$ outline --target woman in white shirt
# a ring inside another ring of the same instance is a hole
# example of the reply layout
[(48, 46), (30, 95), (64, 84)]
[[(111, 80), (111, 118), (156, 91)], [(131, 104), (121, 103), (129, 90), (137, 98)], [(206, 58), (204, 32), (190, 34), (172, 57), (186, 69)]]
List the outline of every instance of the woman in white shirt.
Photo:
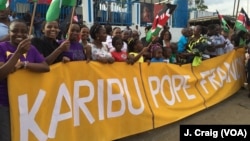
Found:
[(106, 41), (107, 33), (106, 35), (106, 30), (102, 25), (98, 24), (94, 24), (90, 29), (90, 35), (93, 40), (93, 41), (86, 49), (87, 61), (91, 60), (98, 61), (102, 63), (113, 63), (114, 61), (114, 59), (111, 54), (108, 50), (106, 46), (102, 43)]

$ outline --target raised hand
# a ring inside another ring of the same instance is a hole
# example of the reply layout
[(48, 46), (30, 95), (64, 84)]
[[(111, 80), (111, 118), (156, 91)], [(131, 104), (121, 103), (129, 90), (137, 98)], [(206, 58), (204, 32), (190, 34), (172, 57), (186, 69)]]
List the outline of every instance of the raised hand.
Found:
[(61, 51), (65, 51), (69, 50), (70, 45), (70, 41), (68, 40), (64, 40), (66, 41), (63, 41), (59, 47), (61, 49), (63, 50)]
[(148, 46), (146, 47), (144, 47), (141, 52), (144, 53), (148, 51), (150, 47)]
[(112, 57), (108, 57), (108, 59), (107, 57), (108, 63), (112, 64), (110, 63), (114, 63), (115, 59)]
[(31, 40), (32, 39), (28, 38), (26, 39), (25, 39), (19, 43), (17, 48), (16, 52), (22, 54), (26, 53), (30, 48), (31, 44)]
[(65, 56), (62, 58), (62, 62), (65, 63), (70, 62), (70, 58)]

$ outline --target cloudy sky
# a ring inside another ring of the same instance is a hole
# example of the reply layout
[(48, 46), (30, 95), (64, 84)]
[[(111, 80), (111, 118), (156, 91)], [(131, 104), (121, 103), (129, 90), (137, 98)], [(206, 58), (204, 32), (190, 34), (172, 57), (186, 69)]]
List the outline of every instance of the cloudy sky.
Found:
[[(234, 3), (235, 0), (203, 0), (205, 1), (205, 5), (209, 6), (208, 7), (207, 11), (213, 12), (217, 10), (218, 10), (220, 14), (227, 15), (233, 15)], [(250, 1), (250, 0), (240, 0), (236, 0), (236, 7), (238, 2), (239, 1), (240, 1), (239, 8), (239, 12), (242, 7), (248, 14), (249, 16), (250, 14), (250, 5), (248, 7), (247, 4), (250, 4)], [(236, 10), (237, 6), (235, 9)]]

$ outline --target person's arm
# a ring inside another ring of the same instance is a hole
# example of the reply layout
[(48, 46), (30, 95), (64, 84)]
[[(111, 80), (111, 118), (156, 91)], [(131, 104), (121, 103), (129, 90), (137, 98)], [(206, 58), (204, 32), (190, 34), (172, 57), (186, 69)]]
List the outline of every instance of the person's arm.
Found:
[(110, 63), (110, 64), (114, 63), (115, 59), (111, 56), (113, 55), (110, 56), (100, 57), (101, 56), (97, 57), (96, 61), (106, 64), (104, 63)]
[(148, 45), (148, 47), (144, 47), (140, 53), (138, 55), (134, 56), (133, 61), (133, 62), (137, 62), (140, 58), (141, 57), (143, 56), (146, 51), (148, 51), (149, 47)]
[(129, 55), (129, 60), (133, 60), (128, 62), (132, 62), (132, 64), (136, 62), (140, 59), (141, 56), (146, 55), (150, 55), (146, 53), (148, 52), (147, 51), (151, 48), (152, 43), (158, 39), (158, 37), (157, 36), (153, 36), (152, 39), (152, 41), (146, 46), (148, 47), (144, 47), (141, 52), (137, 55), (136, 56), (132, 55)]
[(45, 58), (46, 61), (48, 65), (54, 64), (53, 63), (56, 59), (63, 51), (67, 51), (69, 48), (70, 44), (71, 43), (67, 40), (65, 41), (61, 44), (60, 45), (58, 48), (53, 51), (50, 55)]
[(179, 53), (179, 57), (184, 58), (188, 57), (189, 56), (194, 56), (194, 53), (190, 52), (182, 52), (184, 53)]
[(86, 53), (86, 59), (88, 63), (91, 59), (92, 54), (91, 51), (91, 47), (92, 46), (88, 45), (85, 47)]
[(227, 42), (226, 43), (225, 39), (223, 39), (221, 44), (215, 45), (215, 48), (224, 48), (226, 46)]
[(40, 54), (36, 48), (35, 47), (31, 47), (29, 50), (29, 54), (33, 54), (35, 61), (33, 62), (25, 61), (27, 60), (19, 62), (15, 65), (16, 69), (26, 69), (33, 72), (49, 72), (50, 70), (49, 65), (46, 63), (45, 58), (41, 55)]
[(65, 50), (62, 54), (63, 58), (62, 56), (62, 62), (65, 63), (69, 62), (74, 59), (71, 58), (73, 58), (72, 54), (70, 52), (66, 51)]
[(11, 57), (6, 63), (2, 62), (0, 64), (0, 80), (1, 80), (7, 77), (9, 73), (11, 73), (15, 66), (18, 60), (22, 54), (21, 52), (15, 52)]
[(16, 65), (17, 69), (25, 69), (35, 72), (49, 72), (50, 70), (50, 69), (47, 63), (44, 61), (40, 63), (31, 63), (27, 61), (23, 61), (25, 62), (18, 62)]
[(0, 64), (0, 80), (1, 80), (7, 77), (9, 73), (11, 73), (15, 68), (15, 64), (16, 66), (18, 59), (19, 61), (20, 56), (28, 51), (30, 47), (30, 39), (26, 39), (24, 40), (20, 43), (19, 44), (16, 51), (15, 52), (6, 63), (2, 62)]

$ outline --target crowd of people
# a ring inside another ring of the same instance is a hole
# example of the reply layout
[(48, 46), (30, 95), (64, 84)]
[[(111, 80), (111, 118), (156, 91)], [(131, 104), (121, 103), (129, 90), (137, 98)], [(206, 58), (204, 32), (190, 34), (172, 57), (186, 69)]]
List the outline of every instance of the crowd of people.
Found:
[[(89, 27), (80, 23), (74, 22), (66, 27), (67, 34), (64, 36), (58, 36), (60, 32), (60, 25), (58, 21), (47, 22), (40, 18), (40, 14), (38, 12), (34, 23), (35, 31), (32, 38), (28, 35), (30, 26), (30, 15), (25, 15), (24, 19), (18, 19), (13, 16), (15, 13), (10, 14), (8, 9), (4, 10), (0, 10), (0, 79), (0, 137), (1, 141), (11, 141), (10, 128), (10, 122), (8, 94), (7, 77), (9, 74), (21, 69), (25, 69), (29, 71), (39, 72), (41, 73), (50, 71), (50, 65), (60, 62), (66, 63), (72, 61), (96, 61), (102, 63), (107, 63), (111, 64), (117, 62), (125, 62), (131, 65), (137, 62), (147, 62), (150, 66), (150, 63), (159, 62), (178, 64), (190, 63), (196, 67), (203, 60), (215, 57), (231, 51), (236, 47), (247, 46), (250, 40), (248, 33), (243, 31), (236, 32), (232, 34), (222, 30), (220, 25), (213, 24), (206, 27), (198, 25), (193, 28), (187, 27), (182, 29), (182, 35), (177, 42), (171, 42), (172, 34), (166, 25), (158, 36), (154, 36), (151, 42), (147, 42), (145, 37), (141, 37), (141, 33), (138, 28), (132, 29), (129, 27), (122, 29), (117, 26), (107, 25), (103, 25), (96, 23)], [(145, 35), (151, 30), (151, 25), (145, 28)], [(248, 62), (248, 67), (250, 71), (250, 63)], [(247, 80), (250, 82), (250, 78)]]

